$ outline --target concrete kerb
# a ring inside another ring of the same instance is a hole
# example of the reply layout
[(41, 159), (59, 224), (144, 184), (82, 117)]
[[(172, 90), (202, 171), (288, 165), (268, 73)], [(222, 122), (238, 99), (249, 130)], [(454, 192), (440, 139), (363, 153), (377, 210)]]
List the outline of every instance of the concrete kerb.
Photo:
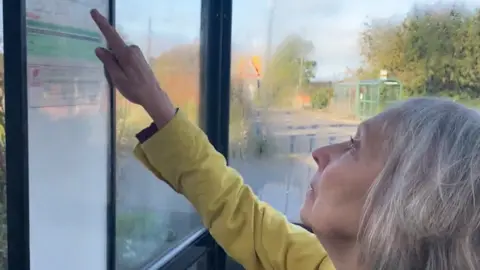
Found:
[(318, 110), (315, 110), (310, 112), (318, 117), (319, 116), (323, 119), (329, 120), (332, 121), (339, 122), (347, 124), (360, 124), (361, 122), (360, 120), (356, 119), (343, 118), (341, 117), (335, 116), (335, 114), (330, 112)]
[(317, 165), (310, 154), (289, 154), (284, 156), (291, 159), (297, 160), (313, 168), (316, 168), (317, 166)]

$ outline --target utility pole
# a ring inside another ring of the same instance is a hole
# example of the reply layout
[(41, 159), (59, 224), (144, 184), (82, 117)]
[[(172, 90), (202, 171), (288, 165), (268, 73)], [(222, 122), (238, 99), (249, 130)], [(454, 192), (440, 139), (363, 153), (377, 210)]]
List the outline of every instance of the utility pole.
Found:
[(152, 17), (150, 16), (148, 20), (148, 26), (147, 43), (147, 50), (146, 54), (147, 58), (147, 61), (151, 67), (152, 63), (152, 54), (151, 50), (152, 36), (153, 33), (152, 28)]
[(303, 81), (304, 77), (303, 77), (305, 72), (304, 63), (304, 59), (303, 55), (300, 59), (299, 74), (299, 78), (297, 86), (297, 95), (298, 95), (302, 86)]
[(271, 56), (273, 33), (273, 26), (275, 11), (276, 4), (276, 0), (268, 0), (269, 2), (269, 10), (267, 26), (267, 40), (266, 44), (265, 61), (266, 64), (270, 62)]
[[(272, 55), (273, 30), (273, 25), (277, 0), (267, 0), (268, 2), (268, 6), (269, 10), (267, 26), (267, 34), (266, 47), (263, 68), (263, 77), (268, 71)], [(265, 106), (268, 104), (266, 104), (268, 99), (267, 94), (265, 87), (262, 87), (262, 93), (260, 93), (263, 105)], [(270, 87), (267, 84), (266, 88)], [(262, 85), (266, 85), (264, 84), (262, 83)]]

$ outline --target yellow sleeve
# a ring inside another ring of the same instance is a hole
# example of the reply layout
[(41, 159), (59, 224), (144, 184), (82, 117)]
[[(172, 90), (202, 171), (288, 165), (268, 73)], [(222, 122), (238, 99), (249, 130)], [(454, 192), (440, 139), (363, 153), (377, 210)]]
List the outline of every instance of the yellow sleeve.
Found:
[(315, 236), (304, 229), (290, 223), (286, 220), (285, 216), (257, 198), (249, 187), (243, 183), (241, 176), (233, 169), (227, 166), (224, 157), (214, 149), (203, 132), (193, 124), (179, 111), (171, 121), (143, 144), (139, 144), (135, 149), (135, 154), (140, 161), (159, 178), (167, 182), (173, 189), (182, 194), (190, 201), (202, 217), (203, 223), (217, 242), (226, 252), (230, 256), (249, 270), (271, 269), (280, 270), (311, 270), (315, 269), (326, 270), (333, 270), (334, 268), (324, 249)]

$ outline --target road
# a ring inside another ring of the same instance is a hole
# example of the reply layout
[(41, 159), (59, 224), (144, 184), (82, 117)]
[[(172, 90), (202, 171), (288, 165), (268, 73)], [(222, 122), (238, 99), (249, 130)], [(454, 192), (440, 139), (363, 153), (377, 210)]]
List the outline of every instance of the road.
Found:
[[(266, 127), (269, 132), (268, 141), (275, 146), (275, 153), (267, 157), (259, 158), (247, 153), (246, 157), (242, 159), (237, 155), (229, 160), (231, 166), (239, 171), (245, 181), (259, 197), (283, 213), (292, 221), (299, 221), (299, 209), (303, 201), (304, 195), (315, 168), (310, 155), (312, 149), (347, 139), (355, 133), (356, 125), (333, 120), (318, 113), (303, 111), (269, 111), (254, 119), (253, 127), (261, 129)], [(120, 166), (123, 168), (117, 183), (117, 217), (130, 213), (138, 213), (149, 216), (143, 218), (163, 227), (149, 232), (144, 231), (145, 221), (134, 221), (134, 227), (138, 225), (141, 232), (132, 238), (144, 239), (135, 249), (142, 249), (137, 255), (139, 261), (147, 259), (150, 254), (158, 255), (159, 251), (165, 250), (173, 246), (190, 233), (201, 226), (199, 219), (194, 209), (184, 198), (173, 191), (165, 184), (157, 179), (131, 156)], [(155, 235), (150, 243), (145, 243), (146, 236), (150, 234)], [(117, 231), (118, 235), (127, 234), (123, 237), (130, 237), (131, 231), (125, 232)], [(132, 262), (131, 258), (125, 260)]]
[(324, 114), (315, 113), (310, 111), (270, 111), (257, 119), (261, 126), (266, 126), (271, 134), (268, 138), (273, 141), (275, 148), (275, 156), (264, 160), (247, 157), (245, 161), (238, 158), (230, 160), (231, 166), (237, 169), (243, 176), (247, 184), (251, 185), (260, 198), (285, 214), (290, 220), (298, 222), (299, 218), (298, 214), (311, 178), (315, 172), (316, 168), (311, 157), (312, 150), (322, 146), (346, 140), (356, 132), (356, 123), (345, 123), (327, 118)]

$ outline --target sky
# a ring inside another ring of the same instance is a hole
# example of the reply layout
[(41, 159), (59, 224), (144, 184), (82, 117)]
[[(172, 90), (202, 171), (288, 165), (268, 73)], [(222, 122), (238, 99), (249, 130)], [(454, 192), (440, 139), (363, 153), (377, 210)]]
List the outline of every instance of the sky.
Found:
[[(401, 18), (416, 4), (423, 5), (432, 5), (457, 3), (472, 8), (480, 5), (480, 0), (464, 0), (460, 1), (450, 0), (433, 1), (425, 0), (296, 0), (233, 0), (232, 47), (234, 53), (263, 56), (266, 50), (267, 38), (267, 26), (271, 7), (274, 7), (272, 34), (273, 47), (290, 34), (298, 34), (304, 38), (313, 42), (315, 50), (310, 57), (318, 62), (317, 79), (334, 79), (343, 76), (346, 68), (357, 68), (361, 63), (361, 59), (358, 46), (359, 34), (365, 22), (371, 19), (387, 19), (392, 17)], [(116, 17), (117, 25), (130, 42), (138, 44), (145, 52), (151, 36), (151, 55), (155, 56), (174, 46), (198, 41), (200, 30), (200, 20), (201, 0), (141, 0), (137, 1), (127, 0), (116, 0)], [(149, 36), (149, 20), (151, 20), (151, 31)]]
[[(317, 79), (333, 79), (342, 76), (347, 68), (357, 68), (361, 63), (358, 45), (359, 34), (365, 22), (372, 19), (402, 18), (416, 4), (423, 5), (460, 3), (472, 8), (480, 4), (480, 0), (467, 0), (462, 2), (450, 0), (437, 1), (419, 0), (300, 0), (233, 0), (232, 41), (234, 51), (249, 54), (263, 55), (266, 51), (267, 29), (270, 8), (274, 5), (275, 11), (273, 16), (272, 39), (274, 45), (290, 34), (298, 34), (308, 40), (312, 41), (315, 46), (315, 50), (311, 57), (318, 62)], [(134, 42), (145, 48), (148, 38), (148, 19), (152, 19), (152, 54), (158, 54), (176, 44), (195, 42), (199, 38), (200, 22), (200, 0), (143, 0), (139, 1), (117, 0), (117, 21), (126, 35)]]

